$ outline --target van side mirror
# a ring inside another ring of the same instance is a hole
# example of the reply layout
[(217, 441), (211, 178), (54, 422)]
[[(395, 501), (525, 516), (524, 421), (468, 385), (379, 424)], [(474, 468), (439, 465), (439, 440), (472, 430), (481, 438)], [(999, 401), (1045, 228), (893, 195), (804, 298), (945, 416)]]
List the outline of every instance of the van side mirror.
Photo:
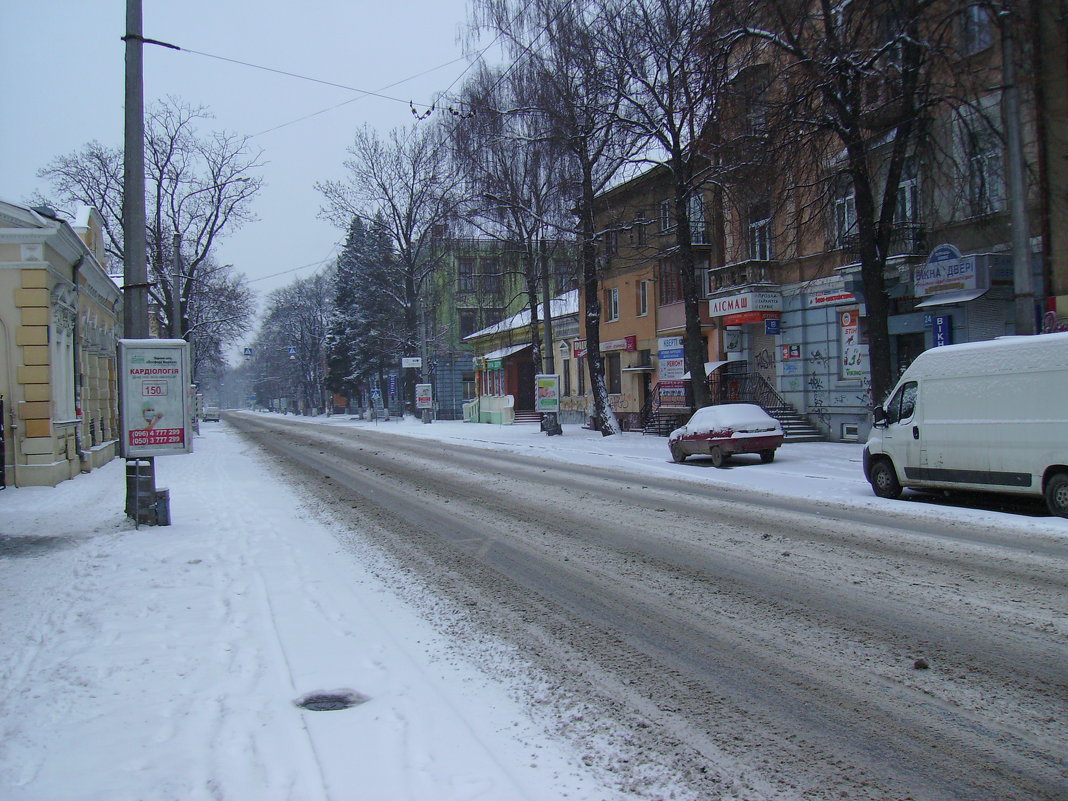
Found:
[(873, 422), (876, 427), (882, 427), (886, 425), (887, 417), (885, 410), (882, 406), (875, 406), (872, 413), (873, 415)]

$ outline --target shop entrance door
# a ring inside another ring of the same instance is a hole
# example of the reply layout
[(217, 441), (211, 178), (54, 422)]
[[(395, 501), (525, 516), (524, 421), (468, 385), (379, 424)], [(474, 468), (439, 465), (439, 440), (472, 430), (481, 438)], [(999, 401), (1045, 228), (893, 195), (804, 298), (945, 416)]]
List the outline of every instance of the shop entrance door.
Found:
[(895, 335), (895, 363), (896, 375), (899, 377), (918, 355), (925, 350), (925, 336), (923, 332)]
[(523, 411), (533, 411), (534, 407), (535, 385), (535, 368), (532, 361), (525, 361), (517, 364), (517, 381), (516, 410)]

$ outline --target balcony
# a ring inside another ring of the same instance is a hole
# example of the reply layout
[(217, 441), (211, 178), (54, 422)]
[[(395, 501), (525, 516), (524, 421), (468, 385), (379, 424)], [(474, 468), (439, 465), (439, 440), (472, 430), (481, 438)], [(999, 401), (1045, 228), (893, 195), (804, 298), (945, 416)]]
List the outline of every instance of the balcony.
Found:
[(779, 262), (775, 260), (748, 260), (708, 269), (707, 295), (727, 290), (736, 289), (759, 284), (778, 284), (778, 270)]
[[(919, 224), (896, 224), (891, 233), (887, 257), (900, 256), (923, 255), (927, 253), (926, 232)], [(854, 232), (841, 237), (841, 249), (850, 255), (859, 257), (860, 253), (859, 242), (859, 235)]]
[(719, 181), (740, 182), (749, 179), (770, 167), (771, 161), (767, 134), (758, 130), (757, 132), (745, 133), (733, 136), (720, 143), (715, 150), (715, 164), (712, 172)]

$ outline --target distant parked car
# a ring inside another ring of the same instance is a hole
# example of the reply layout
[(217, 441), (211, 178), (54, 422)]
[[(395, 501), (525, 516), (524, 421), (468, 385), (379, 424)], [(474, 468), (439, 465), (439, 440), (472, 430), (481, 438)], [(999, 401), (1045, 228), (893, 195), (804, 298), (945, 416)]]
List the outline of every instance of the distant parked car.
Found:
[(780, 423), (769, 415), (759, 406), (753, 404), (737, 403), (711, 406), (698, 409), (692, 416), (686, 425), (673, 431), (669, 438), (669, 448), (674, 462), (682, 462), (690, 455), (708, 455), (714, 467), (720, 467), (726, 458), (738, 453), (759, 453), (762, 462), (767, 463), (774, 461), (776, 449), (783, 444), (784, 433)]
[(218, 422), (220, 419), (220, 408), (217, 406), (205, 406), (202, 419), (206, 422), (209, 421), (213, 421)]

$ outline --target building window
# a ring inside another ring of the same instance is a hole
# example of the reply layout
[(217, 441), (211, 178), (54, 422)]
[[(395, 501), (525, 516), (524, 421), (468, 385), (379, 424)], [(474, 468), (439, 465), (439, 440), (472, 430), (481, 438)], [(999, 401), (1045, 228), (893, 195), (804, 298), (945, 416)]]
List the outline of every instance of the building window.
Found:
[(665, 305), (678, 302), (684, 299), (681, 270), (672, 261), (666, 260), (659, 263), (659, 305)]
[(461, 292), (472, 292), (475, 290), (474, 279), (474, 259), (460, 259), (458, 263), (458, 290)]
[(489, 307), (484, 309), (483, 310), (483, 327), (487, 327), (501, 322), (504, 318), (504, 308)]
[(984, 113), (971, 113), (960, 122), (960, 135), (963, 155), (968, 177), (968, 198), (971, 213), (976, 216), (986, 215), (1004, 210), (1006, 201), (1001, 146), (992, 116)]
[(855, 194), (851, 181), (847, 178), (842, 178), (839, 183), (834, 203), (834, 245), (838, 248), (845, 247), (855, 237), (857, 225)]
[(633, 226), (633, 230), (634, 234), (632, 240), (637, 247), (645, 247), (647, 244), (647, 232), (646, 227), (648, 223), (643, 214), (639, 214), (634, 221)]
[(557, 259), (554, 263), (554, 274), (558, 294), (571, 290), (574, 276), (574, 266), (570, 261)]
[(608, 391), (609, 394), (622, 394), (621, 379), (621, 372), (620, 355), (617, 351), (605, 355), (605, 374)]
[(647, 315), (649, 310), (648, 294), (649, 281), (644, 280), (637, 282), (637, 294), (636, 313), (639, 317)]
[(993, 34), (991, 18), (988, 9), (980, 5), (968, 5), (964, 10), (961, 19), (961, 28), (962, 50), (965, 55), (972, 55), (988, 48), (993, 44)]
[(770, 202), (765, 200), (751, 205), (749, 211), (749, 257), (753, 260), (766, 261), (772, 259), (771, 224), (771, 207)]
[(459, 317), (460, 335), (461, 339), (475, 332), (477, 324), (477, 310), (473, 309), (461, 309), (459, 312)]
[(661, 233), (670, 231), (674, 226), (671, 204), (670, 200), (662, 200), (659, 207), (660, 227)]
[(915, 226), (919, 220), (918, 197), (919, 190), (917, 173), (914, 159), (906, 159), (903, 167), (898, 189), (895, 210), (894, 221), (895, 225), (904, 226)]
[(707, 244), (707, 227), (703, 193), (698, 188), (688, 199), (688, 214), (691, 230), (691, 244)]
[(605, 254), (609, 256), (617, 255), (618, 251), (618, 231), (614, 229), (605, 232), (604, 237), (604, 246)]
[(611, 288), (604, 291), (604, 314), (606, 322), (613, 322), (619, 319), (619, 288)]
[(482, 262), (481, 286), (484, 292), (494, 294), (499, 294), (502, 290), (502, 279), (499, 266), (496, 261)]

